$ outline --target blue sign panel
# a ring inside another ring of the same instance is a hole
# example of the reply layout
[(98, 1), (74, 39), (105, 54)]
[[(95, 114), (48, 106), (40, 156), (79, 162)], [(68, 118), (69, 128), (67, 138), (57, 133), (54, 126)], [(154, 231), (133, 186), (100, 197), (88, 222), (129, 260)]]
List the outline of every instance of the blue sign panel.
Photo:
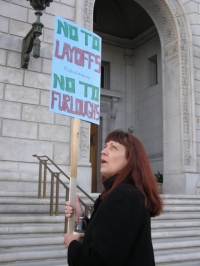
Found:
[(57, 16), (55, 18), (55, 27), (53, 52), (52, 73), (51, 80), (50, 103), (49, 109), (53, 112), (69, 116), (78, 118), (92, 123), (99, 124), (100, 120), (100, 85), (101, 63), (101, 38), (92, 32), (69, 21), (61, 17)]

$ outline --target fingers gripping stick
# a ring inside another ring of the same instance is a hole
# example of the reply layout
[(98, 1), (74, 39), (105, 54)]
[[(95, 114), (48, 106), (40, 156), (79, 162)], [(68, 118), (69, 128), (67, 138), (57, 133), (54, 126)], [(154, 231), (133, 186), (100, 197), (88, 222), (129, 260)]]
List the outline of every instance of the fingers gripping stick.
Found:
[[(69, 198), (69, 202), (71, 202), (75, 207), (75, 200), (76, 190), (77, 178), (70, 178), (70, 185)], [(67, 232), (69, 233), (74, 231), (75, 223), (75, 212), (72, 217), (68, 218), (68, 225)]]

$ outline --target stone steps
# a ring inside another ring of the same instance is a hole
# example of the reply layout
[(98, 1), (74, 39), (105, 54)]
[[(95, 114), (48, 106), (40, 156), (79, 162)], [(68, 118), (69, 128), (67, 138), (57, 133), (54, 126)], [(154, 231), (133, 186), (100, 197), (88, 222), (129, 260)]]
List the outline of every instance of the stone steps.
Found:
[[(34, 198), (34, 193), (28, 197), (23, 193), (10, 192), (6, 197), (1, 191), (0, 196), (0, 265), (11, 266), (44, 266), (49, 265), (62, 266), (67, 265), (66, 259), (67, 255), (67, 250), (63, 247), (64, 217), (64, 196), (60, 201), (60, 216), (49, 216), (49, 199), (37, 199), (37, 194)], [(158, 217), (152, 219), (152, 238), (155, 254), (156, 266), (162, 266), (166, 265), (171, 266), (200, 266), (200, 214), (199, 210), (200, 206), (200, 197), (188, 196), (181, 197), (180, 195), (174, 196), (164, 195), (164, 201), (165, 205), (163, 214)]]
[(44, 246), (36, 247), (29, 248), (31, 247), (26, 248), (24, 247), (15, 247), (11, 249), (1, 249), (0, 252), (0, 262), (3, 263), (19, 262), (35, 260), (56, 259), (66, 259), (67, 261), (67, 249), (63, 248), (63, 246), (61, 245), (54, 246), (48, 245)]
[(153, 242), (154, 251), (167, 250), (172, 250), (170, 249), (177, 250), (178, 249), (189, 248), (187, 249), (195, 247), (200, 248), (200, 241), (199, 237), (189, 238), (190, 237), (186, 238), (182, 237), (184, 238), (172, 238), (174, 239), (168, 238), (170, 239), (165, 238), (165, 240), (163, 243), (163, 239), (154, 239)]
[(173, 220), (177, 220), (184, 219), (182, 220), (194, 219), (192, 220), (196, 219), (200, 219), (200, 212), (196, 212), (190, 213), (190, 215), (187, 214), (189, 213), (180, 213), (182, 212), (176, 213), (172, 213), (166, 212), (168, 213), (163, 213), (159, 216), (155, 218), (152, 218), (152, 221), (153, 223), (155, 219), (157, 223), (158, 222), (161, 221), (165, 220), (164, 221)]
[(3, 264), (0, 264), (0, 265), (11, 266), (67, 266), (66, 258), (62, 259), (61, 259), (55, 258), (57, 259), (39, 260), (34, 260), (36, 261), (32, 260), (31, 262), (19, 262), (21, 263), (15, 262)]
[[(199, 266), (200, 264), (200, 246), (199, 248), (191, 249), (172, 250), (163, 251), (159, 252), (155, 251), (155, 258), (156, 266), (160, 266), (161, 262), (162, 264), (164, 263), (171, 266), (171, 263), (177, 262), (175, 263), (184, 262), (188, 261), (188, 266), (190, 262), (191, 261), (195, 261), (195, 260), (199, 262)], [(179, 265), (178, 263), (177, 265)]]
[(35, 234), (21, 235), (23, 234), (11, 235), (1, 236), (0, 246), (0, 250), (5, 247), (8, 248), (25, 247), (30, 246), (28, 247), (34, 246), (38, 247), (36, 246), (55, 245), (60, 245), (63, 241), (63, 234), (55, 232), (54, 234)]

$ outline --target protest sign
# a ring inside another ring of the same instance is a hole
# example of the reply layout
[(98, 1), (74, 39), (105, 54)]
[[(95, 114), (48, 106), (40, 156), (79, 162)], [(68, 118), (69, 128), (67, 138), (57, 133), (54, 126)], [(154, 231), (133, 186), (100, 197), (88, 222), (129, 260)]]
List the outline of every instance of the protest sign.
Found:
[(61, 17), (57, 16), (55, 18), (55, 27), (53, 52), (52, 73), (51, 80), (50, 103), (49, 109), (53, 112), (84, 120), (92, 123), (99, 124), (100, 120), (100, 85), (101, 63), (101, 38), (92, 32), (69, 21)]

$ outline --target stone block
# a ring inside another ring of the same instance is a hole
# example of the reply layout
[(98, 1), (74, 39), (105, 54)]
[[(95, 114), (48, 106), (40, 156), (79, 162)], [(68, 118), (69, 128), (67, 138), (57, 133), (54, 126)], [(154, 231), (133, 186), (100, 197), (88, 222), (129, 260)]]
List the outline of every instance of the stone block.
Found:
[(20, 36), (24, 38), (25, 37), (32, 27), (32, 25), (30, 25), (25, 22), (23, 22), (11, 19), (9, 25), (9, 33), (13, 35)]
[(51, 74), (52, 68), (52, 60), (48, 59), (45, 59), (44, 57), (42, 67), (42, 72), (44, 73)]
[(3, 32), (8, 33), (9, 21), (9, 19), (4, 17), (1, 17), (0, 15), (0, 32)]
[(43, 91), (42, 89), (41, 94), (41, 96), (40, 105), (45, 106), (49, 107), (47, 106), (49, 106), (49, 101), (50, 95), (49, 91)]
[(86, 192), (91, 193), (92, 183), (91, 185), (92, 181), (92, 168), (90, 167), (80, 167), (79, 165), (77, 173), (77, 183), (80, 187), (86, 191)]
[(194, 62), (194, 66), (196, 69), (200, 69), (200, 57), (193, 57)]
[(200, 34), (200, 25), (191, 25), (192, 34), (195, 35), (199, 36)]
[[(30, 28), (33, 22), (34, 23), (36, 20), (35, 10), (30, 6), (30, 9), (28, 9), (28, 21), (26, 21), (30, 24)], [(40, 22), (44, 24), (42, 20), (43, 20), (43, 15), (45, 14), (43, 14), (40, 20), (42, 21)]]
[(7, 66), (17, 68), (21, 68), (21, 53), (9, 51), (7, 53)]
[(196, 194), (199, 195), (200, 195), (200, 181), (198, 180), (196, 184)]
[(55, 124), (67, 126), (70, 126), (71, 124), (71, 117), (62, 115), (60, 114), (55, 114)]
[(4, 95), (4, 90), (5, 84), (4, 83), (0, 83), (0, 99), (3, 99)]
[(199, 57), (200, 53), (200, 47), (198, 42), (196, 45), (193, 45), (193, 56)]
[(194, 79), (200, 81), (200, 69), (194, 69)]
[(176, 116), (172, 117), (168, 118), (170, 119), (166, 119), (165, 123), (165, 127), (171, 130), (166, 130), (165, 135), (166, 133), (166, 139), (170, 142), (175, 142), (179, 140), (180, 138), (180, 131), (181, 127), (180, 120), (179, 116)]
[(19, 169), (19, 163), (17, 162), (1, 161), (0, 162), (0, 172), (6, 171), (7, 172), (17, 172)]
[(38, 188), (38, 184), (35, 182), (36, 183), (30, 182), (22, 182), (16, 181), (18, 182), (3, 181), (5, 182), (1, 182), (0, 191), (11, 192), (26, 192), (24, 193), (31, 192), (35, 192), (35, 195), (37, 195)]
[(47, 8), (49, 9), (46, 9), (46, 12), (49, 14), (55, 15), (59, 15), (59, 16), (63, 17), (72, 21), (74, 21), (74, 8), (70, 6), (65, 5), (58, 3), (54, 3)]
[(200, 156), (200, 143), (197, 143), (197, 155)]
[(69, 144), (59, 143), (55, 143), (54, 146), (54, 151), (53, 160), (56, 164), (60, 164), (69, 165), (70, 161), (70, 146)]
[(22, 103), (39, 104), (39, 90), (37, 89), (24, 87), (22, 86), (18, 86), (7, 84), (6, 83), (5, 92), (5, 100), (18, 102)]
[(164, 154), (165, 160), (164, 164), (166, 168), (165, 172), (166, 170), (169, 173), (175, 173), (180, 171), (181, 164), (181, 147), (180, 142), (171, 142), (173, 143), (166, 144), (164, 149), (165, 151), (165, 156)]
[(189, 13), (188, 17), (191, 25), (196, 24), (200, 24), (200, 14), (194, 13), (190, 14)]
[[(196, 118), (196, 126), (197, 132), (196, 130), (197, 138), (197, 142), (200, 142), (200, 118), (198, 115)], [(198, 139), (199, 139), (199, 140), (198, 141)]]
[(45, 26), (45, 28), (46, 28), (54, 30), (55, 18), (56, 17), (52, 15), (47, 13), (44, 13), (42, 18), (42, 22)]
[(75, 7), (75, 0), (61, 0), (61, 4), (69, 5), (70, 6)]
[(38, 125), (34, 123), (21, 121), (11, 120), (3, 120), (2, 131), (2, 136), (12, 137), (16, 138), (35, 139), (37, 139), (37, 131)]
[(199, 4), (193, 1), (190, 1), (185, 4), (184, 5), (185, 9), (187, 14), (196, 13), (200, 12), (199, 11)]
[(27, 8), (25, 8), (21, 6), (3, 1), (1, 1), (0, 15), (2, 15), (2, 16), (18, 20), (19, 21), (27, 21), (27, 12), (28, 14)]
[(45, 28), (43, 32), (44, 40), (44, 42), (48, 43), (53, 44), (54, 36), (54, 31), (51, 29), (49, 29)]
[(38, 174), (39, 171), (39, 161), (37, 161), (38, 163), (27, 163), (19, 162), (18, 164), (18, 168), (20, 173), (27, 173)]
[[(180, 111), (180, 104), (178, 98), (179, 100), (179, 94), (180, 94), (179, 90), (172, 90), (174, 91), (170, 91), (165, 94), (165, 100), (164, 98), (166, 109), (164, 113), (165, 113), (165, 118), (167, 118), (179, 115)], [(170, 108), (167, 107), (170, 106)]]
[(6, 50), (0, 49), (0, 65), (6, 65)]
[(15, 0), (11, 0), (11, 3), (19, 5), (24, 7), (31, 8), (31, 6), (29, 2), (30, 1), (23, 1)]
[(164, 175), (163, 192), (163, 194), (182, 194), (180, 195), (185, 194), (185, 186), (186, 180), (185, 182), (185, 177), (180, 174), (170, 173), (172, 174)]
[(195, 36), (193, 35), (192, 37), (193, 41), (193, 45), (194, 45), (198, 46), (200, 43), (200, 36)]
[(200, 81), (196, 80), (194, 80), (194, 88), (196, 92), (200, 92)]
[(50, 90), (50, 82), (51, 76), (47, 74), (40, 73), (29, 71), (25, 71), (24, 85), (28, 87), (37, 88), (39, 88), (45, 90)]
[(179, 73), (178, 75), (179, 70), (179, 66), (178, 57), (176, 57), (165, 63), (165, 77), (166, 75), (165, 81), (165, 85), (166, 91), (173, 90), (177, 89), (179, 86)]
[(23, 74), (24, 70), (11, 68), (10, 67), (0, 66), (0, 74), (1, 72), (0, 78), (0, 82), (10, 83), (11, 84), (22, 85), (23, 81)]
[(133, 109), (133, 107), (132, 103), (126, 103), (126, 108), (125, 106), (126, 110), (127, 113), (132, 113)]
[(42, 41), (40, 50), (41, 56), (42, 57), (52, 59), (53, 49), (53, 45), (51, 44), (43, 43)]
[(52, 125), (48, 125), (40, 124), (39, 127), (39, 139), (42, 140), (52, 141), (59, 142), (65, 142), (69, 143), (70, 137), (70, 128), (65, 126)]
[(53, 124), (54, 122), (54, 113), (50, 112), (47, 107), (45, 107), (33, 105), (24, 104), (22, 110), (22, 120), (35, 122), (44, 123)]
[(50, 157), (52, 157), (53, 153), (53, 143), (33, 140), (29, 140), (13, 138), (6, 138), (6, 137), (0, 139), (0, 160), (16, 162), (22, 161), (20, 162), (37, 162), (37, 160), (31, 155), (35, 154), (42, 155), (46, 155)]
[[(55, 17), (54, 16), (47, 13), (43, 13), (43, 16), (41, 17), (41, 21), (43, 24), (44, 26), (45, 24), (45, 28), (54, 29), (54, 21)], [(35, 22), (36, 18), (35, 13), (34, 15), (35, 11), (33, 9), (29, 9), (28, 18), (28, 23), (33, 24), (31, 23)], [(41, 36), (41, 41), (43, 37), (44, 36)], [(48, 12), (48, 9), (47, 10)]]
[(2, 118), (15, 119), (20, 120), (21, 116), (21, 104), (7, 101), (0, 100), (0, 117)]
[(30, 58), (28, 67), (29, 71), (38, 72), (40, 72), (41, 74), (42, 70), (42, 59), (41, 57), (37, 58), (37, 59), (32, 56), (32, 54), (30, 54)]
[(196, 116), (200, 116), (200, 105), (196, 104), (195, 106), (195, 110)]
[(17, 37), (15, 36), (2, 33), (0, 33), (0, 48), (6, 49), (7, 50), (16, 51), (21, 53), (22, 47), (22, 38)]

